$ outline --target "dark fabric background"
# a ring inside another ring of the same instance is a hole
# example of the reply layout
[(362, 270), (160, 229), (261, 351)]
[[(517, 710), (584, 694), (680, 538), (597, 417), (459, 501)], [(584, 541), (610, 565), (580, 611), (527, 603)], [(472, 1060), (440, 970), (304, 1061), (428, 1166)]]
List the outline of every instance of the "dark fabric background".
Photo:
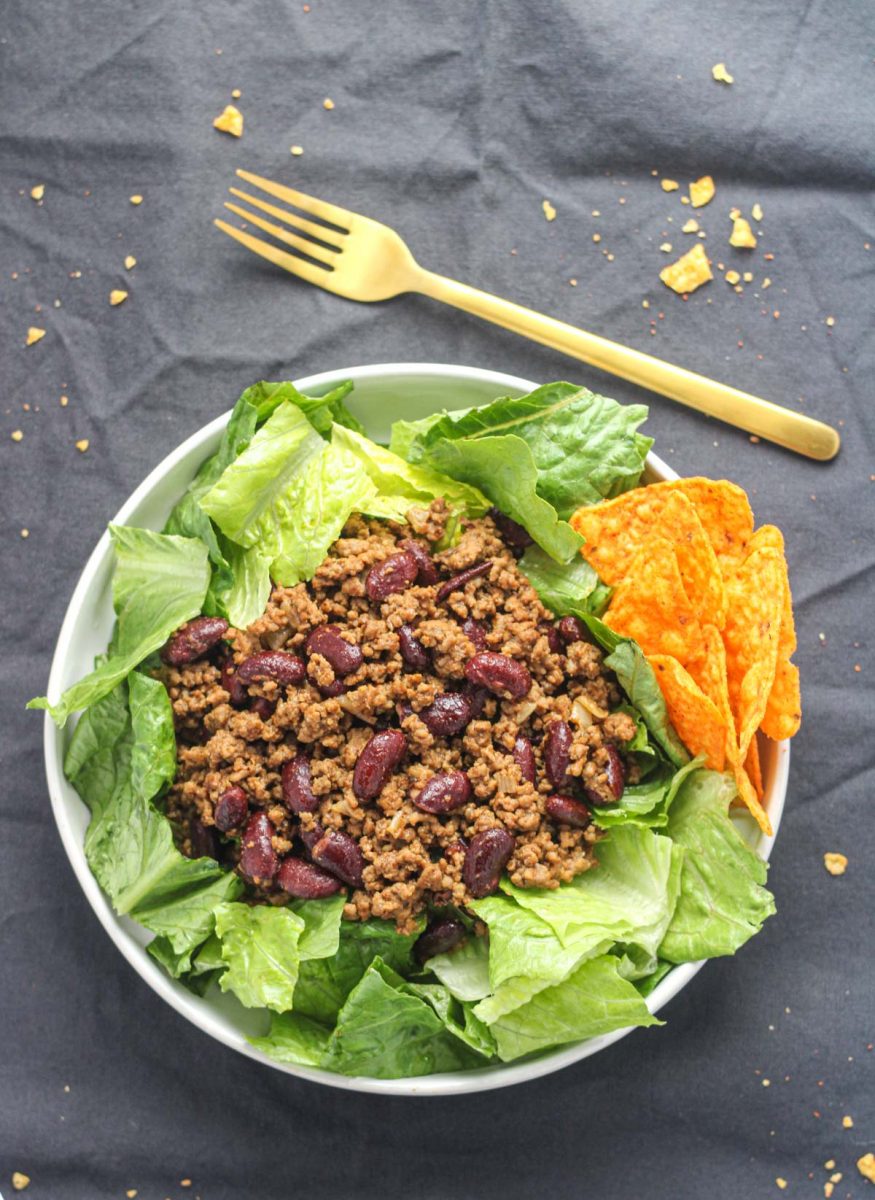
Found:
[[(314, 1197), (704, 1197), (772, 1196), (783, 1176), (789, 1196), (820, 1196), (834, 1158), (838, 1198), (868, 1194), (853, 1161), (874, 1146), (872, 917), (873, 657), (871, 652), (875, 419), (873, 415), (872, 6), (862, 2), (522, 0), (429, 3), (271, 0), (182, 4), (172, 0), (7, 0), (0, 23), (0, 479), (4, 705), (0, 786), (0, 1190), (15, 1169), (30, 1174), (33, 1200), (110, 1200), (135, 1187), (142, 1200)], [(544, 380), (572, 376), (629, 401), (642, 395), (548, 351), (420, 298), (359, 307), (287, 279), (225, 240), (210, 226), (237, 164), (263, 171), (393, 223), (428, 266), (841, 425), (845, 447), (832, 465), (810, 463), (653, 397), (650, 426), (660, 452), (683, 474), (729, 475), (750, 490), (759, 522), (777, 521), (786, 533), (797, 607), (806, 721), (794, 747), (790, 796), (770, 875), (780, 913), (736, 959), (714, 962), (666, 1009), (667, 1027), (638, 1034), (565, 1072), (503, 1092), (438, 1101), (359, 1097), (295, 1081), (213, 1043), (156, 998), (111, 946), (79, 891), (53, 825), (42, 768), (41, 717), (22, 708), (44, 686), (53, 643), (78, 572), (108, 519), (152, 465), (255, 381), (346, 365), (408, 359), (484, 365)], [(720, 277), (685, 303), (658, 283), (664, 239), (686, 250), (680, 197), (664, 195), (653, 172), (686, 182), (710, 171), (718, 196), (699, 216), (712, 258), (756, 275), (738, 296)], [(746, 256), (727, 247), (729, 207), (764, 206), (760, 246)], [(247, 127), (239, 143), (210, 128), (236, 86)], [(828, 849), (849, 855), (847, 875), (832, 879), (821, 862)], [(737, 78), (730, 88), (710, 78), (719, 59)], [(30, 323), (49, 330), (40, 345), (23, 346)], [(124, 306), (107, 305), (113, 287), (130, 289)], [(43, 181), (42, 206), (28, 196)], [(559, 215), (545, 222), (544, 197)]]

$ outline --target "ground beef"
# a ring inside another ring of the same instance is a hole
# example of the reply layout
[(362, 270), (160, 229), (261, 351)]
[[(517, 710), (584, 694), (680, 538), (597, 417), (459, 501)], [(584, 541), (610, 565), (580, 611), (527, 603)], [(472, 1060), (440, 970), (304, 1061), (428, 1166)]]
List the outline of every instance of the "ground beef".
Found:
[[(604, 668), (601, 650), (584, 639), (566, 645), (554, 634), (555, 619), (543, 606), (489, 517), (464, 523), (456, 545), (435, 553), (432, 544), (444, 536), (449, 511), (441, 500), (411, 512), (409, 526), (352, 517), (309, 584), (273, 588), (265, 613), (246, 630), (230, 630), (208, 659), (159, 671), (172, 703), (178, 738), (178, 773), (166, 804), (184, 853), (200, 853), (214, 823), (215, 802), (234, 784), (244, 788), (252, 810), (264, 810), (274, 825), (273, 850), (306, 856), (300, 836), (319, 827), (343, 832), (357, 841), (364, 859), (361, 887), (350, 891), (344, 914), (350, 919), (384, 918), (408, 932), (427, 906), (465, 905), (471, 898), (462, 878), (466, 844), (479, 832), (501, 827), (516, 839), (505, 871), (516, 886), (554, 888), (595, 865), (596, 828), (555, 824), (545, 813), (545, 799), (556, 790), (547, 780), (542, 743), (551, 720), (566, 720), (573, 731), (564, 793), (611, 799), (610, 760), (636, 732), (632, 718), (617, 709), (621, 696), (614, 677)], [(485, 648), (526, 664), (532, 688), (520, 700), (479, 693), (482, 708), (459, 734), (435, 735), (422, 715), (440, 693), (466, 690), (465, 664), (479, 650), (464, 622), (477, 621)], [(415, 584), (376, 603), (367, 598), (366, 573), (398, 550), (412, 532), (433, 558), (441, 582), (488, 559), (490, 568), (439, 602), (437, 584)], [(375, 730), (399, 727), (407, 740), (406, 756), (374, 800), (359, 799), (351, 786), (356, 762)], [(298, 686), (282, 686), (271, 680), (249, 684), (234, 706), (221, 669), (261, 651), (279, 649), (308, 659), (306, 677)], [(451, 813), (436, 816), (419, 810), (411, 801), (432, 774), (464, 770), (471, 785), (470, 801)], [(306, 654), (307, 635), (327, 623), (362, 651), (361, 665), (344, 679), (340, 695), (323, 694), (338, 687), (335, 669), (322, 653)], [(309, 754), (317, 811), (294, 817), (283, 804), (282, 766), (300, 753)], [(420, 671), (408, 669), (400, 652), (399, 629), (408, 625), (431, 656), (430, 668)], [(520, 733), (534, 744), (535, 783), (526, 781), (512, 754)], [(220, 858), (236, 867), (240, 838), (215, 838)], [(289, 898), (276, 887), (251, 888), (253, 899), (282, 904)]]

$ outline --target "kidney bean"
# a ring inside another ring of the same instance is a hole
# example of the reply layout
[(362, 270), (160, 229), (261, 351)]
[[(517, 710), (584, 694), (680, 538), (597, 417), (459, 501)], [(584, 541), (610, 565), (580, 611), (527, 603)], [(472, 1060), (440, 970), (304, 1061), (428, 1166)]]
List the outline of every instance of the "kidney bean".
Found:
[(565, 787), (568, 781), (567, 775), (573, 738), (570, 726), (563, 720), (554, 720), (549, 724), (543, 743), (543, 753), (547, 775), (550, 782), (556, 788)]
[(359, 755), (354, 769), (352, 785), (354, 794), (360, 799), (373, 799), (379, 795), (406, 752), (407, 744), (404, 734), (398, 729), (386, 729), (373, 735)]
[(275, 832), (274, 826), (265, 813), (259, 812), (251, 816), (244, 829), (242, 840), (242, 849), (239, 862), (240, 871), (249, 882), (257, 884), (270, 883), (276, 874), (278, 866), (278, 856), (273, 848), (271, 840)]
[(391, 594), (404, 591), (413, 584), (417, 577), (419, 569), (416, 559), (408, 551), (402, 551), (391, 556), (370, 568), (366, 576), (365, 585), (368, 598), (375, 603), (382, 602)]
[(512, 853), (515, 845), (515, 838), (507, 831), (500, 828), (494, 828), (475, 834), (472, 838), (465, 857), (462, 872), (463, 881), (470, 894), (475, 898), (481, 898), (494, 892), (498, 886), (500, 876)]
[(245, 684), (266, 680), (273, 680), (282, 685), (288, 686), (299, 684), (304, 680), (306, 673), (306, 666), (302, 659), (288, 652), (281, 650), (267, 650), (256, 653), (244, 660), (237, 669), (238, 679)]
[(323, 697), (328, 698), (335, 698), (348, 690), (346, 685), (341, 679), (335, 679), (330, 684), (324, 685), (318, 685), (318, 689)]
[(608, 758), (604, 770), (609, 793), (605, 795), (604, 791), (584, 783), (584, 789), (588, 798), (593, 804), (600, 805), (612, 804), (618, 801), (623, 794), (625, 783), (625, 767), (621, 758), (615, 747), (608, 744), (605, 748)]
[(320, 839), (325, 835), (325, 829), (318, 823), (309, 828), (299, 827), (298, 834), (301, 840), (308, 852), (312, 853), (313, 848)]
[(223, 833), (228, 833), (242, 825), (249, 813), (249, 800), (246, 792), (240, 785), (233, 785), (221, 794), (216, 803), (214, 810), (214, 824)]
[(438, 581), (438, 573), (436, 565), (430, 555), (422, 544), (411, 539), (400, 542), (401, 549), (409, 554), (417, 564), (417, 574), (416, 581), (423, 586), (430, 586)]
[(533, 784), (535, 777), (535, 761), (532, 743), (526, 736), (518, 735), (515, 741), (512, 753), (513, 758), (519, 769), (523, 780)]
[(329, 830), (312, 846), (311, 854), (315, 863), (349, 885), (356, 888), (361, 887), (364, 862), (360, 847), (353, 838), (346, 834), (335, 830)]
[(345, 640), (335, 625), (318, 626), (308, 636), (305, 647), (307, 655), (318, 654), (327, 660), (338, 677), (342, 678), (357, 671), (362, 666), (363, 656), (360, 647)]
[(560, 619), (557, 626), (558, 632), (563, 641), (567, 644), (575, 643), (585, 639), (585, 628), (583, 622), (577, 617), (572, 615), (568, 615)]
[(342, 886), (341, 880), (315, 864), (294, 856), (288, 856), (282, 861), (277, 874), (277, 883), (280, 888), (293, 896), (304, 899), (320, 899), (335, 894)]
[(465, 635), (472, 643), (477, 651), (483, 651), (487, 649), (486, 631), (482, 623), (471, 617), (467, 617), (462, 624), (462, 630)]
[(452, 950), (463, 940), (467, 932), (465, 925), (457, 919), (444, 917), (432, 920), (414, 944), (413, 951), (415, 957), (421, 963), (432, 957)]
[(465, 805), (471, 799), (472, 791), (469, 779), (463, 770), (434, 774), (427, 780), (418, 793), (412, 797), (412, 803), (422, 811), (433, 814), (442, 814), (450, 812)]
[(545, 800), (545, 808), (548, 816), (555, 822), (578, 828), (586, 828), (591, 822), (589, 809), (581, 801), (566, 795), (552, 794)]
[(436, 601), (441, 602), (454, 592), (461, 590), (471, 580), (488, 573), (492, 566), (492, 560), (486, 560), (467, 569), (441, 584), (436, 594)]
[(398, 632), (400, 649), (403, 660), (410, 667), (418, 671), (426, 671), (430, 665), (431, 661), (429, 652), (415, 634), (411, 626), (406, 624), (401, 626)]
[(472, 684), (466, 680), (463, 691), (463, 694), (467, 699), (470, 705), (471, 714), (470, 719), (477, 719), (481, 716), (487, 697), (488, 699), (489, 693), (487, 689)]
[(221, 686), (229, 693), (231, 705), (237, 708), (245, 707), (248, 697), (247, 689), (240, 681), (236, 672), (236, 667), (233, 658), (227, 658), (221, 669)]
[(185, 624), (172, 635), (160, 652), (161, 659), (169, 665), (178, 666), (190, 663), (200, 658), (222, 638), (229, 628), (228, 622), (219, 617), (201, 616)]
[(489, 514), (492, 518), (503, 539), (514, 554), (521, 555), (526, 548), (532, 544), (533, 540), (524, 527), (494, 507), (489, 510)]
[(508, 696), (513, 699), (519, 699), (528, 693), (532, 685), (530, 673), (524, 665), (505, 655), (489, 651), (484, 651), (469, 659), (465, 666), (465, 675), (470, 682), (485, 687), (495, 694)]
[(264, 721), (268, 720), (274, 713), (277, 706), (275, 701), (271, 701), (264, 697), (257, 696), (251, 701), (250, 709), (254, 712)]
[(472, 705), (468, 697), (462, 693), (439, 693), (428, 707), (422, 710), (418, 715), (431, 733), (436, 736), (451, 736), (460, 732), (471, 721)]
[(305, 754), (299, 754), (283, 765), (281, 776), (282, 798), (286, 807), (293, 813), (312, 812), (318, 808), (318, 801), (312, 790), (312, 782), (310, 760)]
[(546, 636), (550, 650), (555, 654), (560, 654), (564, 652), (564, 645), (556, 627), (551, 625), (546, 630)]
[(219, 859), (219, 848), (214, 829), (203, 824), (200, 820), (195, 818), (191, 820), (189, 828), (189, 835), (191, 847), (191, 854), (192, 858), (207, 857), (217, 860)]

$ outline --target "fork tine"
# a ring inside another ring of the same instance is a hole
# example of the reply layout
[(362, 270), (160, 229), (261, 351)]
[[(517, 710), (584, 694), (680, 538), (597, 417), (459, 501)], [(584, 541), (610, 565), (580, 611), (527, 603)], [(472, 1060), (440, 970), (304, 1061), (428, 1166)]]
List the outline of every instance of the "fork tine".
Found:
[(284, 222), (324, 242), (339, 251), (341, 247), (333, 244), (332, 238), (334, 242), (341, 241), (345, 235), (330, 229), (321, 224), (317, 224), (286, 210), (273, 205), (257, 197), (236, 188), (232, 187), (229, 192)]
[(224, 207), (248, 222), (271, 234), (279, 240), (288, 245), (327, 265), (332, 265), (332, 259), (336, 257), (336, 253), (328, 250), (312, 241), (301, 237), (267, 221), (260, 217), (233, 203), (225, 202)]
[(331, 272), (281, 250), (258, 238), (241, 231), (219, 219), (215, 219), (214, 224), (222, 231), (255, 253), (310, 283), (331, 290)]
[(349, 231), (357, 215), (347, 210), (246, 171), (237, 168), (236, 174), (240, 177), (276, 197), (290, 203), (301, 210)]

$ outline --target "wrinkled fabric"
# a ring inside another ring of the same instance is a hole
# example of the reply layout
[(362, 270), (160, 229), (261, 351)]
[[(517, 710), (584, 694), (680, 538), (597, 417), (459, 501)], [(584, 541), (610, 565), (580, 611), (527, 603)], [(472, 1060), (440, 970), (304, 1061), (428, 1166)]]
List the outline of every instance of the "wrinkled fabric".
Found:
[[(4, 707), (0, 801), (0, 967), (3, 1043), (0, 1083), (0, 1189), (9, 1196), (12, 1171), (28, 1173), (33, 1200), (113, 1200), (135, 1187), (140, 1197), (419, 1197), (708, 1197), (771, 1196), (778, 1176), (797, 1194), (819, 1192), (829, 1158), (844, 1175), (836, 1195), (865, 1190), (852, 1163), (873, 1145), (872, 783), (875, 758), (871, 627), (875, 512), (873, 277), (872, 6), (864, 3), (521, 0), (428, 3), (265, 0), (209, 3), (8, 0), (0, 28), (0, 336), (2, 351), (0, 466)], [(548, 350), (419, 297), (360, 307), (295, 282), (222, 237), (211, 225), (240, 164), (394, 224), (427, 266), (839, 425), (845, 445), (833, 464), (815, 464), (651, 396), (656, 451), (681, 473), (732, 477), (749, 490), (758, 519), (785, 530), (796, 602), (806, 721), (793, 749), (789, 798), (770, 876), (780, 912), (736, 959), (712, 962), (665, 1011), (666, 1028), (636, 1033), (567, 1071), (500, 1093), (421, 1101), (341, 1093), (295, 1080), (227, 1050), (184, 1021), (138, 978), (98, 925), (69, 867), (52, 819), (42, 766), (41, 717), (22, 705), (44, 689), (52, 647), (77, 576), (106, 522), (155, 463), (257, 379), (296, 376), (338, 366), (407, 359), (476, 364), (543, 380), (572, 377), (630, 402), (644, 394)], [(658, 271), (696, 240), (680, 228), (695, 214), (712, 260), (755, 275), (740, 295), (718, 276), (685, 303), (658, 283)], [(729, 208), (763, 205), (760, 245), (746, 254), (728, 248)], [(658, 186), (663, 176), (686, 183), (709, 172), (718, 184), (714, 201), (694, 213)], [(246, 129), (239, 142), (211, 128), (236, 87)], [(823, 870), (825, 850), (849, 855), (843, 879)], [(718, 60), (736, 77), (731, 87), (711, 79)], [(48, 330), (38, 345), (24, 347), (28, 325)], [(130, 291), (123, 305), (108, 305), (115, 288)]]

